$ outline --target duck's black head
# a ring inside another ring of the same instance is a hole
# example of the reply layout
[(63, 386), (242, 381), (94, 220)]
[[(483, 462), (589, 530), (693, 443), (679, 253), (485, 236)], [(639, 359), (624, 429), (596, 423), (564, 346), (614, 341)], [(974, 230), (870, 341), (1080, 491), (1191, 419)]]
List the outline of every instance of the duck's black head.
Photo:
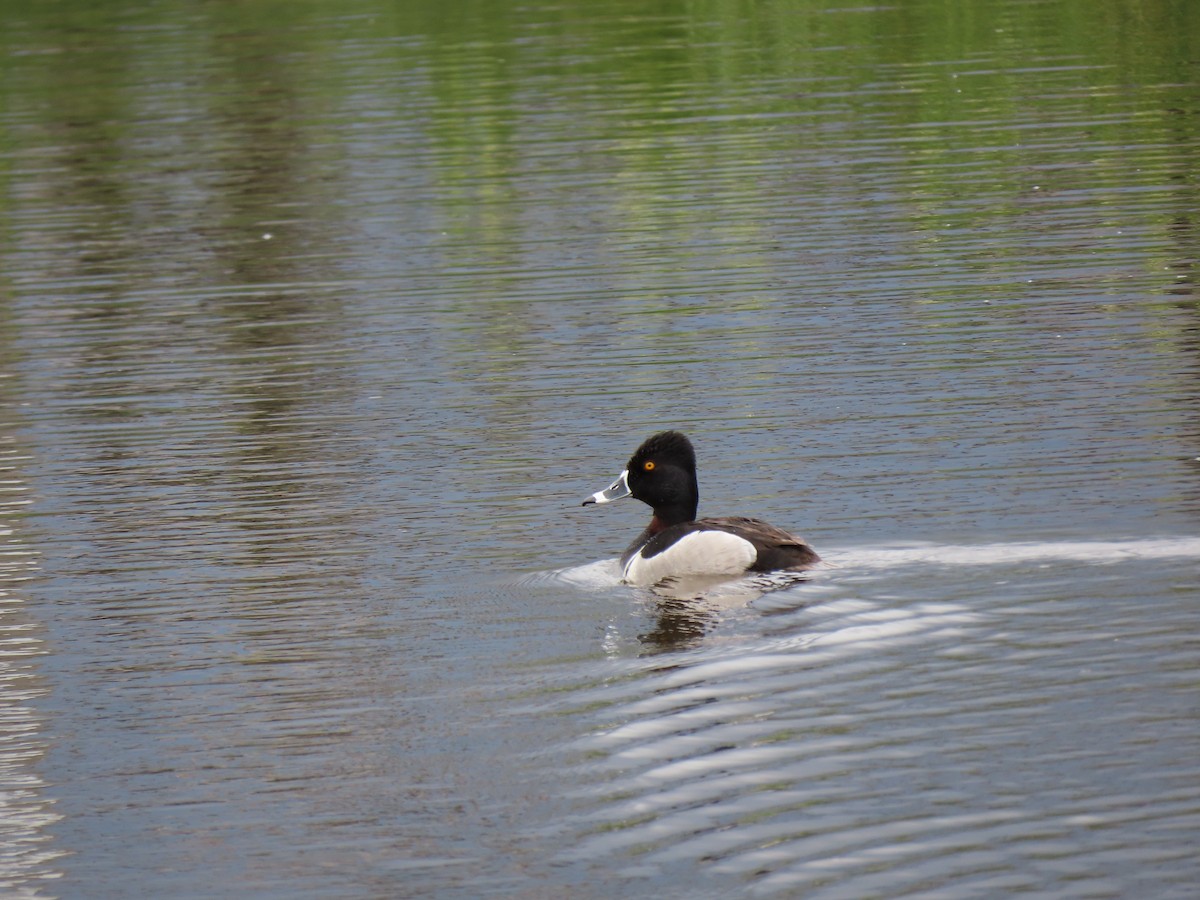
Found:
[(651, 506), (660, 527), (694, 521), (698, 506), (698, 488), (694, 447), (686, 436), (676, 431), (665, 431), (651, 437), (642, 444), (629, 460), (627, 481), (632, 496)]
[(686, 436), (677, 431), (665, 431), (650, 437), (638, 448), (630, 459), (625, 470), (609, 488), (590, 497), (584, 504), (606, 502), (625, 496), (631, 496), (651, 506), (654, 511), (654, 520), (651, 527), (657, 529), (695, 520), (698, 503), (698, 489), (694, 448)]

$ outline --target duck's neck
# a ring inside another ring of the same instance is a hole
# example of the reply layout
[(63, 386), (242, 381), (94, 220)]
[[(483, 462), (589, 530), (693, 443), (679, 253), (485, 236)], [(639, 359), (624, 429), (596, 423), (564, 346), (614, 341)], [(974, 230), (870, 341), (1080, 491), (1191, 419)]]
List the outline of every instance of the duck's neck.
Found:
[(696, 517), (698, 505), (695, 501), (654, 508), (653, 516), (647, 529), (651, 536), (671, 526), (694, 521)]

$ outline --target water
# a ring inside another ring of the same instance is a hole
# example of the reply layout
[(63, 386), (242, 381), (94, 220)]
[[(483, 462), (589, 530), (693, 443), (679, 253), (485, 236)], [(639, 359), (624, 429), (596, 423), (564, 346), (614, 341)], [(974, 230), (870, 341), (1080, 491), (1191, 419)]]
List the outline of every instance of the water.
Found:
[[(1200, 878), (1200, 750), (1196, 698), (1200, 418), (1197, 414), (1197, 70), (1186, 38), (1200, 30), (1195, 5), (995, 1), (954, 6), (584, 4), (379, 7), (373, 4), (44, 5), (7, 12), (3, 34), (0, 179), (0, 684), (0, 886), (23, 897), (770, 896), (1193, 896)], [(651, 592), (617, 585), (614, 559), (646, 520), (638, 503), (581, 509), (649, 432), (680, 427), (698, 444), (703, 513), (756, 515), (805, 535), (830, 564), (802, 582)]]

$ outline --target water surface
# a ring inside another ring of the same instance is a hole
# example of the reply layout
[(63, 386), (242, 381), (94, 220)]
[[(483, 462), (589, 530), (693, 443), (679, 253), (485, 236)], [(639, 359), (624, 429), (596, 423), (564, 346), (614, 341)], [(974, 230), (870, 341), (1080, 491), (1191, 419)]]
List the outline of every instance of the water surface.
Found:
[[(473, 4), (468, 13), (429, 4), (44, 5), (7, 11), (0, 93), (0, 619), (2, 698), (0, 884), (10, 896), (71, 897), (720, 896), (1191, 896), (1200, 877), (1200, 750), (1196, 698), (1200, 496), (1197, 67), (1186, 37), (1200, 31), (1192, 3), (979, 2), (855, 7), (826, 4)], [(800, 583), (654, 593), (618, 585), (613, 561), (647, 516), (636, 502), (581, 510), (649, 432), (683, 429), (697, 442), (704, 512), (755, 515), (804, 534), (831, 564)]]

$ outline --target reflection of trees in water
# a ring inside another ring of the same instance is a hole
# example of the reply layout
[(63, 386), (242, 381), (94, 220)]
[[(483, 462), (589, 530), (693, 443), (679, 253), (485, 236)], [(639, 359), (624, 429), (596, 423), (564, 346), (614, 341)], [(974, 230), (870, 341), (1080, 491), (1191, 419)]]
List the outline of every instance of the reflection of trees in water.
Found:
[[(1200, 377), (1200, 308), (1195, 280), (1200, 254), (1200, 226), (1193, 212), (1181, 211), (1168, 228), (1179, 249), (1175, 257), (1166, 267), (1173, 279), (1164, 291), (1172, 298), (1175, 308), (1191, 313), (1191, 322), (1181, 329), (1176, 339), (1180, 356), (1192, 361), (1190, 365), (1179, 367), (1180, 379), (1189, 378), (1194, 386)], [(1200, 515), (1200, 413), (1193, 411), (1184, 413), (1183, 436), (1188, 448), (1187, 466), (1194, 476), (1186, 491), (1189, 504), (1195, 514)], [(1194, 396), (1195, 390), (1186, 393)]]
[[(1189, 365), (1178, 365), (1176, 369), (1185, 396), (1194, 397), (1196, 390), (1186, 390), (1189, 384), (1194, 388), (1200, 377), (1200, 299), (1197, 295), (1196, 278), (1200, 263), (1200, 188), (1195, 177), (1200, 161), (1195, 138), (1194, 116), (1184, 112), (1193, 105), (1181, 97), (1178, 105), (1168, 106), (1163, 117), (1164, 131), (1172, 147), (1172, 171), (1167, 179), (1172, 188), (1172, 215), (1166, 227), (1169, 257), (1164, 267), (1168, 282), (1162, 290), (1176, 310), (1190, 315), (1190, 320), (1178, 331), (1174, 341), (1180, 357), (1191, 361)], [(1193, 515), (1200, 515), (1200, 412), (1196, 412), (1193, 404), (1188, 404), (1181, 423), (1188, 456), (1187, 465), (1194, 476), (1186, 492)]]

